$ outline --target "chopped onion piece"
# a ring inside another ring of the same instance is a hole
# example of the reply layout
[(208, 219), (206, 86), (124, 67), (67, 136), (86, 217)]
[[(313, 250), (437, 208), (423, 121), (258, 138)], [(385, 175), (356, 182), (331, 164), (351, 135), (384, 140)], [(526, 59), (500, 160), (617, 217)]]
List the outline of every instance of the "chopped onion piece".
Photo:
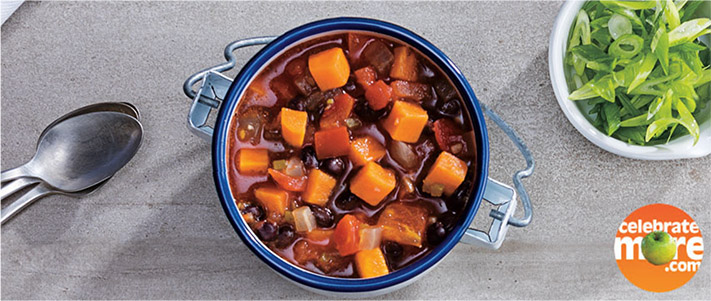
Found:
[(301, 177), (305, 175), (304, 167), (303, 163), (300, 159), (296, 157), (293, 157), (287, 162), (286, 167), (284, 173), (290, 176), (295, 177)]
[(382, 228), (376, 226), (372, 227), (368, 227), (360, 229), (360, 241), (359, 248), (362, 250), (369, 250), (374, 249), (380, 247), (381, 240), (382, 236)]
[(417, 156), (408, 144), (400, 141), (393, 140), (389, 146), (390, 154), (394, 160), (398, 162), (401, 166), (407, 169), (411, 169), (415, 168), (419, 161)]
[(610, 34), (614, 40), (618, 39), (619, 37), (623, 35), (632, 33), (632, 25), (629, 19), (623, 16), (618, 14), (614, 14), (608, 22), (608, 29)]
[(296, 209), (292, 212), (294, 220), (295, 226), (297, 232), (309, 232), (316, 228), (316, 221), (315, 217), (312, 213), (311, 209), (307, 206), (303, 206)]

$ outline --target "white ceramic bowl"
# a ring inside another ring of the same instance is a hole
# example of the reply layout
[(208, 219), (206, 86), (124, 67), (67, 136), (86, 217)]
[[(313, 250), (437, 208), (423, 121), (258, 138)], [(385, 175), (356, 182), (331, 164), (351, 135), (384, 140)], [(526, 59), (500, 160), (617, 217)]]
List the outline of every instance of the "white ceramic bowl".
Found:
[(590, 141), (601, 148), (621, 156), (637, 159), (652, 160), (666, 160), (701, 157), (711, 154), (711, 105), (707, 105), (701, 117), (697, 119), (700, 127), (700, 137), (696, 145), (693, 145), (693, 138), (689, 135), (672, 140), (667, 144), (651, 146), (644, 146), (632, 145), (608, 136), (594, 127), (581, 111), (587, 105), (585, 101), (574, 102), (568, 99), (570, 92), (566, 80), (563, 60), (565, 55), (570, 30), (575, 19), (585, 1), (567, 1), (562, 7), (556, 19), (550, 39), (549, 52), (549, 70), (553, 88), (560, 107), (568, 119), (578, 131)]

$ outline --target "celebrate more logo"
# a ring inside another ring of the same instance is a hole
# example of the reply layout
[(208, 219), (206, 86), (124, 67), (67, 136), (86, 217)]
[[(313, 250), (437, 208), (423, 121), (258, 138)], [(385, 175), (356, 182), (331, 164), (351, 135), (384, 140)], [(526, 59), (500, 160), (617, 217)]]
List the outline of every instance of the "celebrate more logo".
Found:
[(651, 204), (638, 209), (628, 216), (621, 224), (618, 229), (614, 245), (614, 253), (617, 264), (624, 276), (631, 282), (642, 289), (655, 292), (666, 292), (682, 286), (690, 280), (699, 269), (703, 256), (703, 239), (698, 225), (691, 217), (679, 208), (665, 204)]

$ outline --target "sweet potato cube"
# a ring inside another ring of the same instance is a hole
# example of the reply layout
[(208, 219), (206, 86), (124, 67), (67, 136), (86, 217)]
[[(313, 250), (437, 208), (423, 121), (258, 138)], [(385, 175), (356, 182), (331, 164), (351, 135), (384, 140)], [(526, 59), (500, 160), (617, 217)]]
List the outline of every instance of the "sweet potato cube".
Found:
[(328, 201), (333, 189), (336, 185), (336, 181), (334, 178), (320, 170), (313, 168), (309, 174), (306, 189), (302, 195), (303, 200), (308, 203), (320, 206), (324, 206)]
[(385, 155), (386, 151), (383, 145), (376, 140), (372, 137), (368, 136), (364, 136), (355, 139), (351, 142), (350, 149), (349, 159), (357, 166), (361, 166), (367, 163), (372, 161), (374, 162), (379, 160)]
[(321, 91), (325, 91), (340, 87), (346, 84), (350, 74), (350, 67), (347, 59), (342, 49), (337, 47), (335, 47), (309, 56), (308, 62), (309, 70), (316, 83), (321, 90)]
[(446, 195), (451, 195), (464, 180), (467, 172), (467, 166), (465, 162), (448, 152), (442, 151), (437, 158), (435, 162), (430, 169), (427, 175), (423, 181), (423, 191), (429, 193), (434, 196), (439, 196), (442, 192)]
[(240, 173), (245, 175), (252, 174), (262, 174), (266, 172), (268, 168), (269, 164), (269, 158), (267, 149), (251, 149), (241, 148), (238, 153), (238, 159), (237, 168)]
[(281, 122), (282, 136), (286, 142), (293, 146), (298, 147), (302, 146), (306, 130), (308, 119), (308, 114), (303, 111), (294, 110), (287, 108), (281, 108)]
[(383, 254), (380, 248), (376, 248), (374, 249), (366, 250), (362, 250), (355, 254), (355, 259), (356, 267), (361, 278), (371, 278), (386, 275), (390, 272), (387, 265)]
[(385, 83), (381, 80), (379, 80), (366, 89), (365, 93), (365, 97), (368, 102), (369, 106), (374, 110), (379, 110), (384, 108), (391, 102), (392, 98), (392, 88)]
[(275, 187), (259, 187), (254, 192), (255, 197), (264, 208), (267, 212), (267, 218), (272, 219), (277, 219), (281, 218), (289, 207), (288, 201), (289, 197), (288, 193), (286, 191), (279, 189)]
[(334, 97), (334, 102), (329, 106), (326, 109), (323, 113), (320, 119), (320, 129), (327, 129), (334, 128), (340, 126), (345, 125), (345, 119), (349, 118), (353, 108), (355, 101), (355, 99), (345, 92), (344, 94), (340, 94)]
[(354, 71), (354, 74), (356, 78), (356, 82), (361, 85), (364, 89), (366, 89), (372, 85), (377, 80), (377, 76), (376, 72), (373, 67), (368, 66)]
[(396, 101), (390, 113), (387, 118), (383, 123), (383, 127), (388, 131), (391, 137), (395, 140), (411, 143), (417, 142), (424, 127), (427, 123), (428, 119), (428, 113), (417, 104), (404, 101)]
[(319, 159), (323, 159), (348, 155), (350, 151), (350, 136), (346, 127), (342, 126), (330, 129), (317, 131), (314, 135), (314, 145), (318, 160)]
[(395, 188), (397, 181), (393, 172), (382, 167), (374, 162), (369, 162), (350, 180), (350, 188), (351, 192), (372, 206), (376, 206)]
[(411, 205), (399, 202), (389, 204), (383, 211), (378, 221), (378, 225), (383, 229), (382, 235), (382, 239), (396, 242), (405, 245), (409, 245), (417, 247), (421, 247), (426, 225), (426, 220), (429, 214), (427, 210), (423, 206)]
[(394, 49), (394, 59), (392, 67), (390, 71), (390, 77), (397, 79), (414, 82), (418, 80), (418, 61), (416, 55), (412, 51), (412, 50), (405, 46), (401, 46)]

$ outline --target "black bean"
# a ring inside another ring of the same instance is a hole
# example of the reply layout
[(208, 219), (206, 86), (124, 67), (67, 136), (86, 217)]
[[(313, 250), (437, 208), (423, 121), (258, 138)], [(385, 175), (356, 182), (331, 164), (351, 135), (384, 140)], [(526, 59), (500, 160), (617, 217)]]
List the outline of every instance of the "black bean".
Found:
[(307, 102), (305, 98), (299, 97), (297, 97), (292, 99), (287, 103), (287, 107), (290, 109), (294, 110), (305, 111), (307, 106)]
[(422, 107), (427, 110), (433, 112), (437, 109), (439, 102), (438, 98), (436, 94), (432, 94), (432, 97), (427, 98), (422, 101)]
[(295, 238), (295, 234), (294, 227), (289, 224), (288, 224), (281, 226), (278, 230), (277, 238), (276, 239), (276, 243), (277, 247), (282, 248), (289, 246), (294, 240)]
[(460, 185), (456, 191), (448, 198), (447, 203), (450, 210), (461, 210), (469, 199), (470, 191), (469, 192), (471, 183), (467, 181)]
[(355, 78), (351, 77), (344, 86), (343, 88), (349, 95), (359, 97), (357, 96), (362, 96), (364, 93), (363, 89), (359, 89), (361, 88), (355, 83)]
[(442, 103), (438, 110), (439, 113), (445, 116), (451, 117), (455, 118), (458, 114), (459, 116), (460, 108), (459, 99), (451, 99)]
[(258, 223), (256, 230), (257, 235), (261, 240), (266, 241), (270, 241), (275, 239), (277, 235), (277, 227), (273, 224), (269, 222), (263, 222), (259, 224)]
[(398, 259), (402, 255), (403, 251), (403, 247), (399, 244), (395, 242), (391, 241), (387, 241), (384, 245), (384, 252), (386, 256), (392, 260), (394, 259)]
[(376, 122), (387, 114), (387, 108), (382, 109), (377, 111), (373, 110), (368, 104), (368, 103), (365, 99), (361, 99), (357, 101), (354, 107), (355, 112), (362, 120), (372, 122)]
[(438, 221), (442, 223), (445, 227), (446, 229), (451, 230), (455, 225), (457, 221), (459, 216), (458, 216), (457, 212), (453, 211), (450, 208), (450, 211), (448, 211), (442, 214), (438, 219)]
[(271, 141), (279, 141), (282, 137), (281, 133), (281, 129), (279, 127), (275, 127), (273, 128), (265, 128), (264, 133), (263, 132), (264, 139)]
[(332, 226), (334, 221), (334, 217), (330, 210), (329, 209), (318, 206), (310, 206), (312, 213), (314, 216), (316, 220), (317, 225), (320, 227), (327, 228)]
[(359, 205), (359, 198), (348, 191), (344, 191), (336, 200), (336, 205), (340, 208), (344, 210), (351, 210), (355, 208)]
[(301, 151), (301, 159), (304, 164), (305, 167), (310, 168), (314, 168), (318, 167), (319, 163), (319, 162), (316, 156), (315, 149), (311, 146), (305, 146)]
[(251, 206), (247, 206), (243, 211), (242, 209), (242, 214), (246, 214), (251, 213), (254, 219), (254, 220), (259, 221), (264, 217), (264, 213), (262, 209), (258, 206), (250, 205)]
[(439, 98), (445, 101), (450, 99), (456, 97), (457, 94), (453, 87), (447, 82), (444, 80), (440, 80), (440, 81), (435, 82), (434, 87)]
[(340, 158), (332, 158), (325, 160), (322, 164), (321, 169), (325, 171), (334, 176), (338, 177), (342, 175), (345, 169), (345, 165), (344, 161)]
[(427, 239), (430, 245), (436, 245), (443, 241), (447, 234), (447, 231), (443, 223), (438, 221), (430, 225), (427, 230)]

